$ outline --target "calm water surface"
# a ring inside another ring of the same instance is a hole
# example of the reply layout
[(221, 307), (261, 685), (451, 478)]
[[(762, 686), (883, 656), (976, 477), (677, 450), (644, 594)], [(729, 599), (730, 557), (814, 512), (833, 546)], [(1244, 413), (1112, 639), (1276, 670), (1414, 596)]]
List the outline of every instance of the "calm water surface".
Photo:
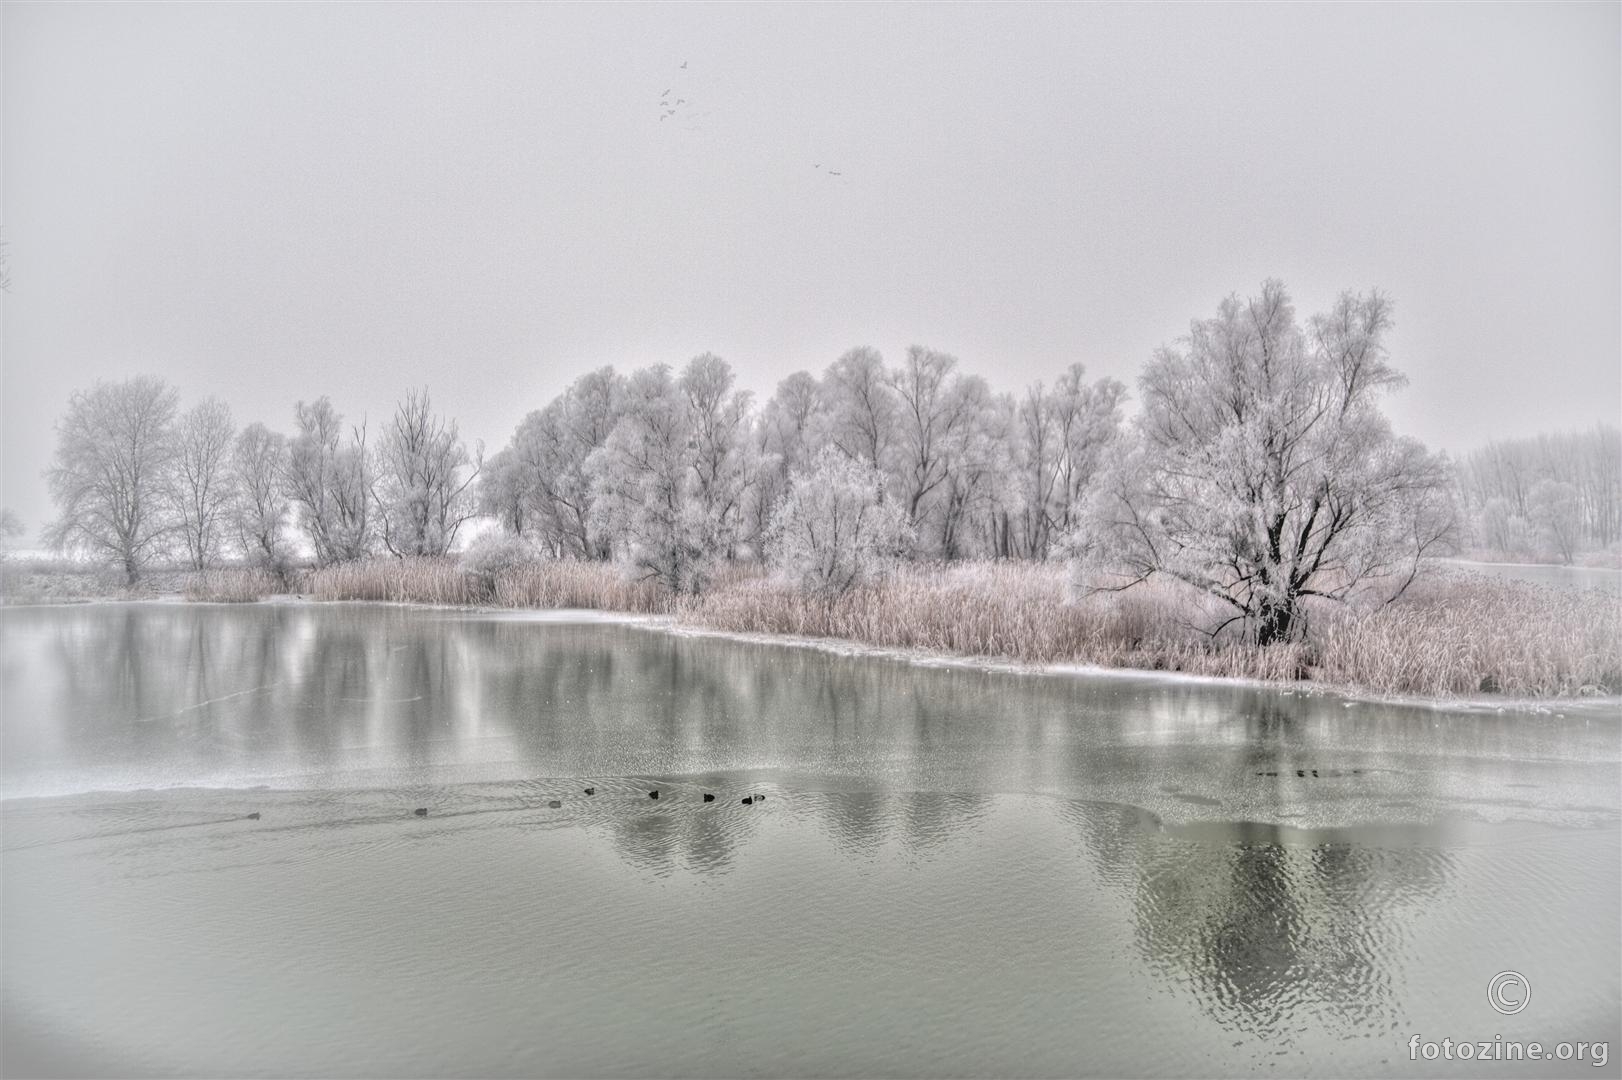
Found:
[[(0, 610), (4, 793), (0, 928), (4, 1072), (221, 1075), (1432, 1075), (1616, 1074), (1622, 992), (1622, 735), (1614, 706), (1560, 706), (1557, 714), (1441, 712), (1207, 683), (988, 672), (672, 634), (646, 627), (368, 606), (134, 604)], [(1611, 1042), (1608, 1065), (1409, 1061), (1411, 1038)], [(1510, 1017), (1489, 1008), (1487, 982), (1505, 968), (1524, 973), (1534, 1000)]]
[(1439, 560), (1443, 565), (1463, 572), (1506, 580), (1519, 581), (1565, 589), (1599, 589), (1622, 597), (1622, 571), (1606, 568), (1537, 564), (1485, 563), (1460, 560)]

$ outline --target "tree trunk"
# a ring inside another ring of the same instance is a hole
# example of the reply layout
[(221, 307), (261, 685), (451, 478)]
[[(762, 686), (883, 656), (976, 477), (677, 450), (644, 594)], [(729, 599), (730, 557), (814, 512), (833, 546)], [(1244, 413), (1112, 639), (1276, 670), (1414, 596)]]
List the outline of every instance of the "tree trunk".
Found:
[(1265, 646), (1287, 642), (1290, 638), (1296, 614), (1296, 598), (1291, 596), (1278, 601), (1265, 601), (1261, 604), (1258, 615), (1257, 641), (1258, 645)]

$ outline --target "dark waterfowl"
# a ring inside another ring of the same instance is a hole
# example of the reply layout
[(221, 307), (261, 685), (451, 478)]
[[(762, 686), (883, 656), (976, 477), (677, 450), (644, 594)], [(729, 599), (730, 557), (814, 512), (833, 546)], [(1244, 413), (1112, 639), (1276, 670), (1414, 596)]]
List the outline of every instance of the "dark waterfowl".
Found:
[(715, 800), (715, 796), (710, 793), (704, 793), (702, 797), (702, 801), (706, 802), (712, 802)]
[(746, 805), (750, 805), (754, 802), (754, 798), (751, 796), (747, 796), (741, 799), (741, 804)]
[(588, 796), (593, 796), (595, 793), (595, 787), (586, 787), (584, 790), (584, 794)]
[(657, 800), (660, 796), (660, 792), (656, 789), (649, 792), (649, 798)]
[(414, 810), (414, 815), (421, 817), (427, 816), (428, 812), (427, 808), (419, 807)]

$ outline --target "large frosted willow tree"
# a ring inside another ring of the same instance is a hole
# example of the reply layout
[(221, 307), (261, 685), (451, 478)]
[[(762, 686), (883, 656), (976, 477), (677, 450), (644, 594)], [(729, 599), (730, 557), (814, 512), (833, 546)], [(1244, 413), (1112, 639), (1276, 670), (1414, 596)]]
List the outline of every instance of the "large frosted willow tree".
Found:
[(1261, 645), (1287, 640), (1299, 631), (1303, 602), (1308, 597), (1344, 599), (1374, 580), (1391, 583), (1385, 598), (1394, 598), (1411, 581), (1420, 558), (1450, 541), (1454, 524), (1448, 463), (1413, 440), (1395, 437), (1380, 410), (1380, 397), (1404, 381), (1389, 363), (1384, 341), (1391, 325), (1390, 302), (1379, 293), (1342, 295), (1331, 310), (1300, 327), (1283, 284), (1269, 280), (1258, 297), (1223, 301), (1215, 318), (1195, 322), (1187, 340), (1158, 352), (1140, 379), (1142, 403), (1134, 444), (1119, 460), (1080, 538), (1095, 565), (1126, 577), (1092, 576), (1091, 587), (1125, 588), (1159, 573), (1181, 580), (1218, 599), (1232, 613), (1221, 625), (1241, 622)]

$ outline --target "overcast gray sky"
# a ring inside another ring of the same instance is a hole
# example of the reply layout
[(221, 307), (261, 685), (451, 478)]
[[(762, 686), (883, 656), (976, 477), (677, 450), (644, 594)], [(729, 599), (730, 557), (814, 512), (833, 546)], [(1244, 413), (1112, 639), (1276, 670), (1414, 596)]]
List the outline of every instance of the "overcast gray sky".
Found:
[[(1622, 32), (1618, 5), (968, 6), (71, 5), (4, 6), (4, 216), (14, 284), (4, 303), (4, 498), (34, 529), (50, 512), (41, 477), (68, 394), (97, 380), (149, 371), (285, 431), (296, 399), (328, 394), (346, 414), (382, 417), (403, 388), (419, 384), (490, 449), (581, 371), (720, 353), (761, 396), (799, 367), (819, 372), (848, 346), (871, 343), (893, 360), (913, 341), (952, 352), (1003, 390), (1052, 377), (1072, 361), (1131, 382), (1148, 355), (1229, 294), (1281, 276), (1306, 314), (1346, 287), (1380, 286), (1397, 300), (1394, 358), (1412, 381), (1391, 407), (1398, 428), (1457, 451), (1492, 438), (1617, 419), (1622, 407)], [(664, 122), (657, 102), (665, 89), (687, 103)]]

